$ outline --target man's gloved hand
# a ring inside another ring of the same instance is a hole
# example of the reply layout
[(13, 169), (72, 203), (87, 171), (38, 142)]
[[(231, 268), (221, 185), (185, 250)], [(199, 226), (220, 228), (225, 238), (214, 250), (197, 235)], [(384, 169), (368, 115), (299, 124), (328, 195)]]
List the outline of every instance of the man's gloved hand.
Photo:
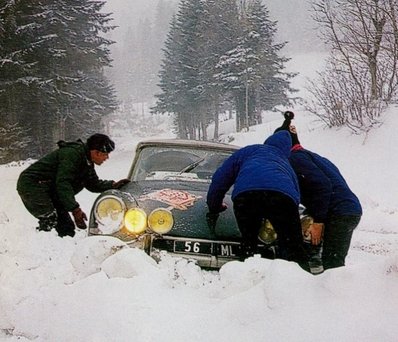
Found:
[(214, 234), (217, 220), (219, 216), (219, 213), (224, 211), (228, 208), (226, 204), (224, 203), (222, 203), (222, 204), (218, 211), (216, 212), (208, 212), (206, 215), (206, 220), (209, 227)]
[(80, 207), (78, 207), (72, 211), (72, 214), (74, 218), (76, 226), (81, 229), (86, 229), (87, 227), (85, 222), (87, 219), (86, 214), (82, 211)]
[(124, 185), (130, 182), (130, 180), (128, 179), (121, 179), (121, 180), (114, 182), (113, 181), (112, 188), (114, 189), (118, 189), (122, 187)]
[(219, 213), (209, 212), (206, 215), (206, 219), (208, 226), (213, 234), (214, 232), (215, 234), (215, 229), (217, 220), (219, 216)]

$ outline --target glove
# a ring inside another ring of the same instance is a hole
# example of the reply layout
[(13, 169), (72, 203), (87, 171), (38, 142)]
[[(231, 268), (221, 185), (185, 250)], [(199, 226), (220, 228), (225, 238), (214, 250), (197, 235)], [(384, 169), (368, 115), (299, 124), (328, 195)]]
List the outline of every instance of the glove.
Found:
[(80, 207), (78, 207), (72, 211), (72, 214), (74, 218), (76, 226), (81, 229), (86, 229), (87, 227), (85, 222), (87, 219), (86, 214), (82, 211)]
[(218, 211), (216, 212), (212, 211), (207, 213), (206, 215), (206, 219), (208, 226), (213, 233), (215, 233), (215, 229), (217, 220), (219, 216), (219, 213), (224, 211), (228, 208), (226, 204), (224, 203), (222, 203), (222, 204)]
[(124, 185), (130, 182), (130, 180), (128, 179), (122, 179), (116, 182), (113, 182), (112, 187), (114, 189), (119, 189)]
[(219, 213), (209, 212), (206, 215), (206, 220), (209, 228), (214, 235), (215, 233), (215, 229), (217, 220), (219, 216)]

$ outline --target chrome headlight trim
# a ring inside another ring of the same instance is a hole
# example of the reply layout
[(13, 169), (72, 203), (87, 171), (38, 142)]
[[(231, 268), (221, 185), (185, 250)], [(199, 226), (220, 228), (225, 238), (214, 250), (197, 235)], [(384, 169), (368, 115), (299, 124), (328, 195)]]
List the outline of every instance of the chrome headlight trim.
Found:
[(158, 234), (166, 234), (173, 228), (174, 222), (174, 218), (171, 211), (169, 209), (165, 208), (155, 208), (148, 216), (148, 227), (154, 232)]
[(126, 210), (126, 205), (124, 201), (119, 197), (114, 195), (105, 195), (97, 200), (95, 204), (93, 213), (95, 219), (98, 224), (98, 229), (104, 234), (111, 234), (117, 231), (122, 227)]

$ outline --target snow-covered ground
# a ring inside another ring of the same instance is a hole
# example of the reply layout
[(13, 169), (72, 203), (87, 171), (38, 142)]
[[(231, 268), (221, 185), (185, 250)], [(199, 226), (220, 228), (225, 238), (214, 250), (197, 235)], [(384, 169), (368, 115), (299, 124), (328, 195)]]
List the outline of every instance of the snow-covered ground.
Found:
[[(268, 260), (254, 257), (242, 262), (229, 262), (219, 272), (202, 270), (192, 263), (167, 256), (158, 264), (141, 251), (128, 248), (116, 248), (122, 244), (118, 240), (107, 238), (87, 238), (85, 230), (80, 230), (74, 238), (58, 238), (55, 232), (36, 232), (36, 221), (24, 208), (15, 189), (18, 175), (28, 165), (14, 163), (0, 166), (1, 191), (0, 200), (0, 341), (7, 341), (98, 342), (151, 341), (272, 341), (295, 342), (328, 341), (394, 342), (398, 340), (398, 176), (398, 136), (395, 129), (398, 125), (397, 107), (390, 109), (381, 128), (372, 131), (366, 139), (362, 136), (355, 136), (346, 130), (328, 130), (299, 108), (294, 108), (300, 141), (304, 146), (329, 158), (338, 166), (363, 205), (364, 215), (354, 234), (346, 267), (327, 271), (317, 276), (310, 275), (295, 264), (280, 260)], [(138, 138), (121, 136), (116, 138), (116, 150), (105, 164), (96, 169), (102, 179), (117, 179), (126, 177)], [(244, 133), (234, 134), (234, 144), (241, 145), (263, 142), (283, 121), (281, 116)], [(77, 197), (84, 211), (88, 214), (95, 195), (83, 190)]]

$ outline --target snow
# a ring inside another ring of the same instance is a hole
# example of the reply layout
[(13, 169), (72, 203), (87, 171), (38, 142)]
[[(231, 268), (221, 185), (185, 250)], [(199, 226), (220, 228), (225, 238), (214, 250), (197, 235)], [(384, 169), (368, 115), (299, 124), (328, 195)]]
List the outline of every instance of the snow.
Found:
[[(256, 256), (243, 262), (231, 262), (222, 267), (219, 272), (202, 270), (192, 263), (165, 255), (158, 264), (141, 250), (126, 247), (123, 242), (113, 238), (87, 237), (85, 230), (79, 230), (74, 238), (59, 238), (55, 232), (39, 232), (35, 230), (37, 222), (25, 209), (15, 189), (18, 175), (30, 162), (0, 165), (2, 188), (0, 198), (0, 341), (118, 341), (268, 341), (393, 342), (398, 340), (397, 310), (398, 306), (398, 180), (397, 174), (398, 136), (394, 133), (398, 123), (397, 108), (391, 108), (384, 117), (384, 125), (365, 136), (354, 135), (347, 130), (332, 130), (324, 128), (314, 117), (297, 107), (295, 124), (298, 129), (300, 141), (304, 146), (329, 158), (339, 167), (351, 187), (361, 200), (365, 212), (354, 234), (345, 267), (327, 271), (317, 276), (306, 273), (294, 263), (278, 260), (262, 259)], [(105, 164), (96, 168), (102, 179), (118, 179), (126, 177), (138, 138), (121, 136), (116, 138), (116, 149)], [(235, 137), (233, 143), (241, 146), (263, 142), (282, 122), (281, 115), (269, 114), (262, 125), (252, 127), (249, 132), (227, 135)], [(93, 201), (97, 195), (84, 191), (77, 196), (84, 211), (89, 213)], [(321, 63), (312, 57), (293, 59), (292, 63), (305, 64), (307, 68)], [(224, 128), (232, 122), (225, 121)], [(302, 84), (300, 78), (295, 86)], [(172, 136), (166, 133), (161, 137)]]

